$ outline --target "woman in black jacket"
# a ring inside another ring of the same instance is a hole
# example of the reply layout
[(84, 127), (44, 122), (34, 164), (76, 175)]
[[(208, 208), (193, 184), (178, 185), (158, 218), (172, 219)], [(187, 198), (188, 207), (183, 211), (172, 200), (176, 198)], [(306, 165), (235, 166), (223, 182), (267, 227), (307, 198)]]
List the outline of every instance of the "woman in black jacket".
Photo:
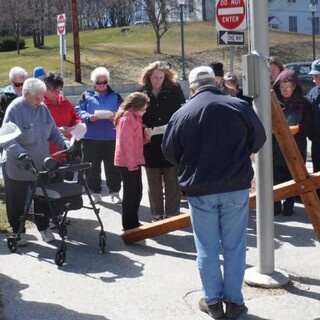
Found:
[[(144, 154), (146, 162), (146, 171), (148, 182), (148, 192), (152, 217), (154, 222), (167, 217), (178, 215), (180, 212), (180, 197), (181, 195), (177, 177), (177, 168), (167, 161), (162, 152), (161, 147), (162, 140), (167, 124), (172, 116), (185, 102), (183, 91), (177, 81), (177, 74), (172, 70), (169, 63), (161, 61), (157, 61), (150, 64), (144, 69), (140, 82), (143, 87), (139, 90), (146, 93), (150, 99), (149, 107), (143, 117), (143, 122), (144, 126), (153, 129), (153, 134), (150, 143), (146, 144), (144, 148)], [(164, 186), (165, 202), (163, 198), (163, 188)]]

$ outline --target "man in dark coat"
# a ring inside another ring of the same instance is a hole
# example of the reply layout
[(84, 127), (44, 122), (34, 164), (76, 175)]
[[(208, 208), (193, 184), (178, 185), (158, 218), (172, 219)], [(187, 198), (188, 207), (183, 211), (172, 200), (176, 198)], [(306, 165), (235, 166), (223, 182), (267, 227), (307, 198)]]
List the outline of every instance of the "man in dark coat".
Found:
[[(266, 139), (265, 132), (262, 124), (254, 111), (246, 102), (235, 97), (227, 96), (215, 87), (215, 74), (209, 66), (202, 66), (192, 70), (189, 75), (191, 99), (172, 116), (164, 136), (162, 145), (163, 153), (169, 161), (179, 167), (178, 177), (181, 188), (187, 195), (191, 214), (191, 219), (198, 256), (197, 260), (203, 288), (204, 298), (200, 298), (199, 309), (215, 318), (222, 318), (235, 319), (245, 309), (243, 297), (241, 290), (244, 278), (246, 249), (246, 231), (249, 208), (249, 190), (253, 176), (253, 170), (250, 157), (251, 153), (257, 152), (263, 145)], [(220, 246), (223, 250), (224, 266), (224, 274), (222, 275), (219, 258)], [(226, 304), (225, 314), (222, 302)]]

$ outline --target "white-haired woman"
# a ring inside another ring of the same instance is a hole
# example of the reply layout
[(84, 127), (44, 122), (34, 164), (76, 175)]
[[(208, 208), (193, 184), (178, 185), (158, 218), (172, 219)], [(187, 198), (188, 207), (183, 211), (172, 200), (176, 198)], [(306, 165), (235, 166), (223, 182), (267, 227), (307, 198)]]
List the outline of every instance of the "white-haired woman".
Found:
[(95, 203), (102, 202), (101, 190), (102, 192), (101, 166), (103, 162), (106, 177), (106, 181), (111, 197), (112, 203), (122, 203), (119, 194), (121, 186), (121, 180), (120, 173), (114, 165), (114, 160), (116, 133), (113, 122), (114, 116), (123, 100), (120, 95), (112, 90), (108, 84), (110, 78), (108, 70), (104, 67), (98, 67), (91, 72), (91, 80), (93, 83), (93, 89), (84, 91), (77, 107), (81, 119), (87, 126), (87, 131), (82, 141), (82, 147), (83, 161), (92, 163), (92, 166), (87, 176), (88, 184), (93, 194), (93, 199)]
[(28, 73), (23, 68), (19, 67), (14, 67), (10, 69), (9, 74), (9, 80), (10, 84), (4, 88), (2, 93), (0, 96), (0, 127), (1, 127), (5, 112), (9, 104), (16, 98), (22, 95), (22, 87), (25, 81), (28, 77)]
[[(29, 78), (24, 83), (22, 91), (22, 96), (15, 99), (8, 107), (4, 118), (3, 123), (7, 123), (12, 122), (21, 130), (21, 134), (15, 139), (9, 141), (2, 146), (6, 152), (6, 160), (4, 172), (5, 184), (5, 196), (8, 219), (14, 233), (18, 233), (21, 217), (23, 213), (29, 188), (33, 185), (35, 178), (34, 174), (30, 169), (30, 164), (28, 159), (32, 159), (39, 171), (43, 165), (44, 159), (49, 156), (49, 144), (50, 142), (56, 145), (60, 148), (66, 148), (69, 144), (68, 139), (64, 137), (56, 126), (48, 108), (42, 102), (46, 88), (45, 84), (39, 79)], [(49, 227), (49, 218), (45, 216), (35, 215), (35, 222), (45, 242), (50, 242), (55, 239)], [(21, 239), (18, 243), (20, 246), (28, 244), (24, 229), (21, 235)]]

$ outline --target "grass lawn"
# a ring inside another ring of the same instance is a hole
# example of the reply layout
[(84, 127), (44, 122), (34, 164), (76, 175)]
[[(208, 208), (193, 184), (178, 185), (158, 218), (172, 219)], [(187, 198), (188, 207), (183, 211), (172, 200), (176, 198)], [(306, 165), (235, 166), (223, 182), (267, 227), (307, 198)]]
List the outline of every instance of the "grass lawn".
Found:
[[(80, 41), (81, 69), (87, 69), (91, 70), (100, 65), (108, 65), (130, 59), (147, 57), (153, 55), (155, 51), (156, 43), (155, 35), (152, 26), (148, 25), (139, 25), (135, 26), (129, 26), (127, 32), (123, 33), (120, 28), (112, 28), (82, 31), (80, 33)], [(22, 50), (20, 54), (16, 52), (0, 52), (0, 88), (8, 83), (8, 73), (11, 67), (16, 66), (20, 66), (26, 69), (31, 76), (34, 67), (41, 65), (48, 71), (59, 71), (61, 68), (61, 63), (59, 43), (59, 36), (55, 35), (45, 36), (45, 48), (41, 49), (33, 48), (32, 38), (26, 38), (26, 48)], [(217, 34), (214, 26), (212, 22), (186, 22), (184, 30), (185, 36), (185, 53), (187, 58), (189, 54), (193, 54), (209, 50), (214, 50), (223, 46), (217, 46)], [(161, 39), (161, 54), (181, 56), (180, 23), (175, 23), (170, 26), (170, 28)], [(66, 85), (74, 80), (74, 70), (73, 33), (68, 33), (66, 37), (67, 49), (66, 60), (64, 63)], [(311, 36), (285, 32), (274, 31), (270, 31), (270, 43), (282, 43), (306, 41), (311, 41)], [(84, 83), (90, 80), (84, 77)], [(248, 39), (247, 33), (244, 39)]]

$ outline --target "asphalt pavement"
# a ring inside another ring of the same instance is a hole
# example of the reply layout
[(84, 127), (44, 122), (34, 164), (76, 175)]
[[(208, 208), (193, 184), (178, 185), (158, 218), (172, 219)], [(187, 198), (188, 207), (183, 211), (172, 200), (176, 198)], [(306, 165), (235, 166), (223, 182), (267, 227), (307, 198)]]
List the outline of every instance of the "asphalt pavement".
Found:
[[(201, 285), (196, 262), (196, 254), (191, 227), (129, 245), (124, 244), (121, 237), (121, 206), (112, 204), (104, 186), (103, 202), (99, 204), (101, 217), (106, 233), (106, 254), (99, 254), (99, 237), (100, 227), (93, 211), (85, 208), (77, 211), (70, 211), (70, 222), (67, 227), (67, 251), (66, 262), (60, 268), (55, 264), (54, 259), (60, 240), (52, 244), (47, 244), (40, 240), (40, 235), (33, 225), (28, 228), (29, 246), (18, 248), (17, 253), (11, 253), (8, 248), (5, 234), (0, 234), (0, 290), (4, 307), (3, 320), (68, 320), (203, 320), (211, 318), (198, 310), (198, 301), (202, 297)], [(271, 289), (252, 287), (244, 284), (243, 290), (247, 309), (238, 319), (271, 320), (320, 320), (320, 246), (315, 233), (303, 206), (298, 204), (292, 217), (276, 216), (274, 224), (275, 228), (275, 267), (289, 274), (290, 280), (284, 287)], [(257, 248), (256, 212), (251, 210), (248, 226), (247, 268), (257, 266), (259, 254)], [(140, 220), (143, 224), (151, 222), (145, 186), (140, 212)], [(184, 199), (181, 206), (181, 212), (187, 212), (187, 203)], [(84, 195), (84, 201), (88, 204), (88, 199)], [(143, 182), (146, 187), (145, 175)]]

